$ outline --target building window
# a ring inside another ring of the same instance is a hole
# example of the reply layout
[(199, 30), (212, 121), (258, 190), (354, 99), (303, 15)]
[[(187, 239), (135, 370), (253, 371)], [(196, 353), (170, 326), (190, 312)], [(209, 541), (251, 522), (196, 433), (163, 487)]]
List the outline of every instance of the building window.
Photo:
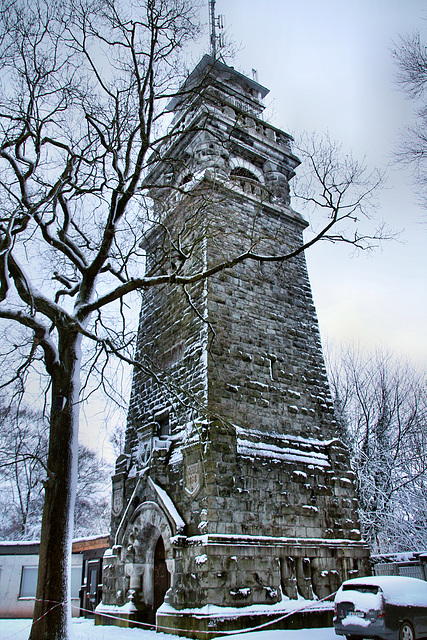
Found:
[(75, 566), (71, 568), (71, 598), (79, 598), (79, 594), (81, 586), (82, 570), (80, 566)]
[[(22, 566), (21, 581), (19, 596), (21, 598), (35, 598), (36, 594), (38, 567)], [(72, 567), (71, 572), (71, 598), (78, 598), (81, 584), (81, 567)]]
[(21, 576), (21, 583), (20, 588), (19, 597), (24, 598), (35, 598), (36, 592), (37, 580), (38, 568), (36, 567), (23, 566)]

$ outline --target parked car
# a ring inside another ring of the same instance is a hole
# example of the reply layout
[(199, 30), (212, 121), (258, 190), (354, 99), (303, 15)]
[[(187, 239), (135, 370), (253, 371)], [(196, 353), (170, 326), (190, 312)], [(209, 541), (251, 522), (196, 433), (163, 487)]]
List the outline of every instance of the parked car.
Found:
[(399, 576), (378, 576), (347, 580), (342, 584), (335, 597), (335, 605), (334, 626), (336, 635), (346, 636), (347, 640), (360, 640), (364, 638), (377, 638), (385, 640), (416, 640), (427, 636), (427, 582), (414, 578)]

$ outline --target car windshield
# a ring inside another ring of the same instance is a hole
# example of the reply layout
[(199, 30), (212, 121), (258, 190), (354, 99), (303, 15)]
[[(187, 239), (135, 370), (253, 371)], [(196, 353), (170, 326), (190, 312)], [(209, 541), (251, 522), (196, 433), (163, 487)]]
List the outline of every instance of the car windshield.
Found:
[(357, 591), (361, 593), (367, 593), (376, 594), (382, 591), (378, 585), (358, 584), (343, 584), (342, 589), (344, 591)]

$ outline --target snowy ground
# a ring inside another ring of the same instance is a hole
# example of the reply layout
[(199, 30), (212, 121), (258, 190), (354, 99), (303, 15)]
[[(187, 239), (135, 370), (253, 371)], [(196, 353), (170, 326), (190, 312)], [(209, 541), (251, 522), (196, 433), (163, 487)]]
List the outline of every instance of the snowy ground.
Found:
[[(139, 629), (125, 629), (108, 626), (94, 626), (93, 621), (82, 618), (73, 619), (74, 640), (170, 640), (175, 636)], [(336, 636), (332, 627), (323, 629), (305, 629), (293, 631), (278, 630), (253, 632), (244, 634), (233, 634), (233, 640), (308, 640), (337, 640), (341, 637)], [(28, 640), (31, 624), (30, 620), (22, 619), (16, 620), (0, 619), (0, 640)]]

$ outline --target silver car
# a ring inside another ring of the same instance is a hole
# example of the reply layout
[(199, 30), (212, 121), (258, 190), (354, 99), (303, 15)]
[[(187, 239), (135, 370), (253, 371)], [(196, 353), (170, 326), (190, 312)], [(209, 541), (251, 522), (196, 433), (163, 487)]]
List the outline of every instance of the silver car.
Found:
[(377, 638), (387, 640), (416, 640), (427, 636), (427, 582), (414, 578), (399, 576), (380, 576), (374, 577), (358, 578), (346, 581), (342, 584), (335, 597), (335, 611), (334, 620), (335, 634), (345, 636), (348, 640), (360, 640), (364, 638)]

